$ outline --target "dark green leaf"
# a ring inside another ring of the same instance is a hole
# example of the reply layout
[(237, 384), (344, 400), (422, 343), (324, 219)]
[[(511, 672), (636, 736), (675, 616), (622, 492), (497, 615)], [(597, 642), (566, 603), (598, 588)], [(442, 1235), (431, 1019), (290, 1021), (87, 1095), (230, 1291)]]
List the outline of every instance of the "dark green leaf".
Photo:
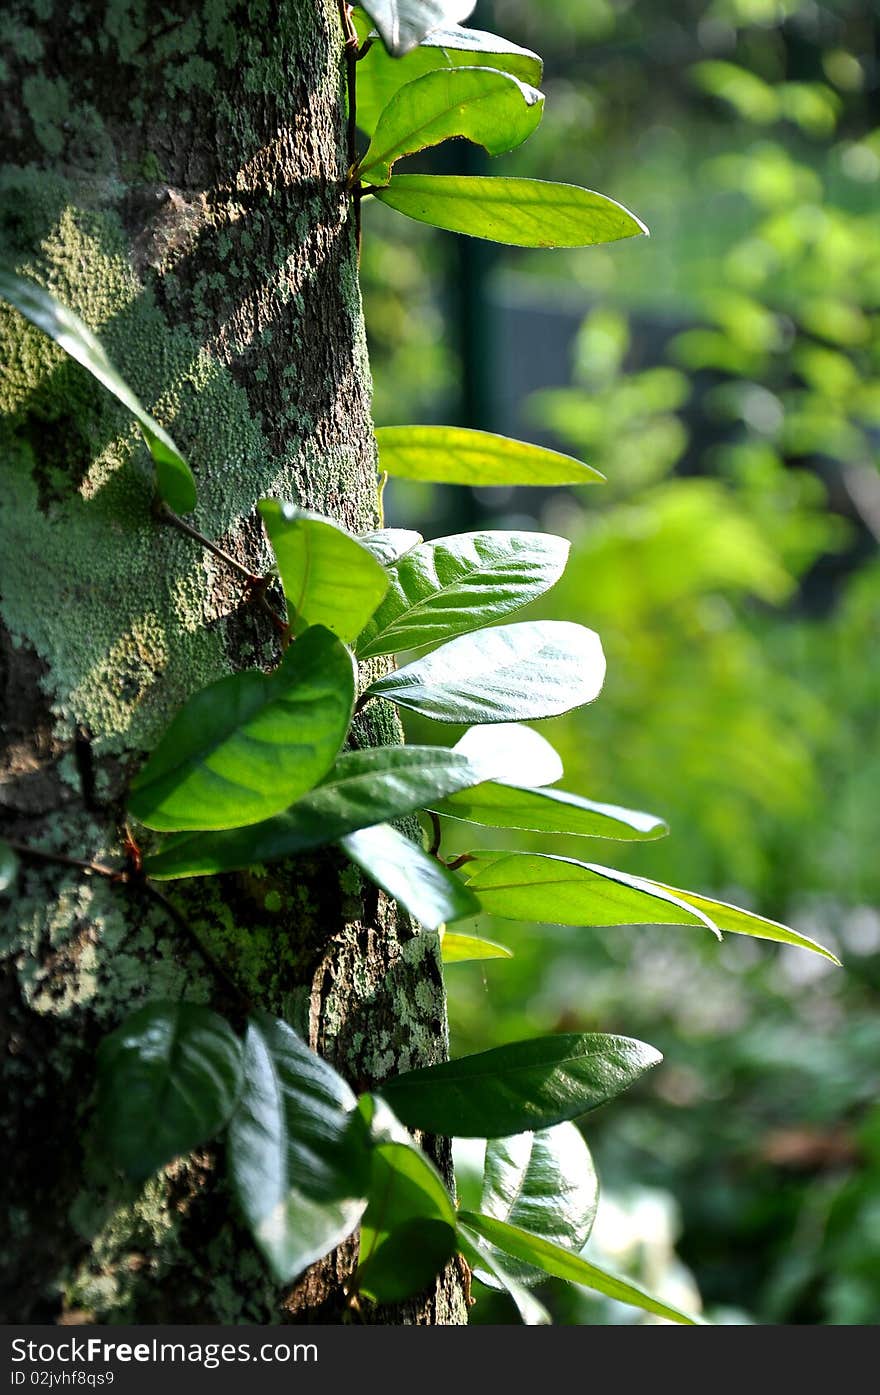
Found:
[(416, 220), (455, 232), (510, 245), (550, 248), (591, 246), (647, 233), (647, 229), (631, 212), (608, 197), (578, 186), (521, 178), (449, 175), (405, 174), (392, 177), (387, 187), (373, 191), (377, 199)]
[(401, 158), (456, 136), (483, 146), (490, 155), (498, 155), (521, 144), (535, 130), (542, 117), (544, 95), (511, 75), (486, 67), (438, 68), (399, 88), (379, 118), (370, 146), (358, 165), (357, 174), (367, 185), (387, 184), (393, 164)]
[(482, 1237), (459, 1222), (458, 1233), (461, 1250), (477, 1278), (485, 1282), (487, 1273), (493, 1278), (492, 1287), (499, 1287), (508, 1293), (515, 1305), (524, 1325), (549, 1325), (552, 1321), (549, 1312), (534, 1296), (527, 1287), (514, 1278), (505, 1266), (505, 1262), (499, 1258), (500, 1253), (494, 1246), (490, 1246)]
[(707, 916), (720, 931), (741, 934), (792, 945), (813, 951), (839, 965), (840, 961), (833, 953), (817, 942), (784, 925), (754, 914), (732, 905), (695, 893), (666, 886), (660, 883), (644, 879), (645, 885), (663, 893), (673, 895), (694, 910)]
[(648, 1294), (635, 1284), (610, 1274), (569, 1251), (499, 1220), (475, 1213), (462, 1211), (459, 1216), (461, 1224), (482, 1236), (501, 1251), (525, 1263), (538, 1267), (545, 1273), (583, 1286), (617, 1300), (677, 1323), (696, 1325), (696, 1319)]
[(718, 934), (713, 921), (700, 910), (655, 884), (610, 868), (550, 855), (488, 850), (476, 852), (461, 871), (477, 893), (485, 912), (504, 918), (548, 924), (586, 926), (701, 924)]
[(170, 507), (180, 513), (190, 512), (196, 504), (196, 488), (192, 472), (170, 436), (147, 411), (110, 362), (100, 342), (89, 327), (75, 314), (37, 284), (0, 268), (0, 295), (98, 380), (137, 420), (153, 458), (159, 494)]
[(372, 552), (331, 520), (300, 510), (294, 505), (274, 500), (262, 500), (259, 507), (277, 562), (288, 608), (289, 623), (294, 634), (301, 634), (308, 626), (323, 625), (346, 643), (354, 641), (388, 590), (388, 575)]
[(255, 1240), (280, 1282), (290, 1281), (352, 1233), (367, 1206), (370, 1156), (355, 1110), (355, 1099), (346, 1082), (284, 1023), (260, 1012), (250, 1021), (245, 1044), (245, 1077), (241, 1100), (229, 1129), (228, 1161), (233, 1187)]
[(541, 86), (543, 64), (537, 55), (496, 35), (476, 30), (454, 26), (433, 31), (402, 58), (392, 58), (381, 44), (374, 44), (359, 62), (357, 73), (357, 121), (362, 130), (371, 136), (382, 112), (402, 85), (409, 83), (431, 71), (459, 66), (486, 66), (511, 74), (533, 87)]
[(434, 483), (460, 484), (478, 487), (524, 485), (534, 486), (581, 485), (604, 481), (604, 476), (589, 466), (569, 456), (538, 446), (486, 432), (447, 426), (391, 426), (376, 430), (380, 469), (394, 477)]
[(455, 874), (388, 824), (377, 824), (351, 834), (341, 840), (343, 850), (375, 882), (393, 898), (427, 930), (436, 930), (446, 923), (479, 913), (480, 903), (476, 897)]
[(145, 859), (145, 872), (153, 878), (168, 879), (241, 869), (291, 855), (332, 842), (376, 822), (397, 819), (426, 805), (440, 792), (458, 789), (479, 778), (463, 754), (438, 747), (400, 746), (382, 747), (343, 753), (324, 782), (281, 815), (246, 828), (213, 834), (189, 834), (167, 840), (160, 851)]
[(599, 694), (605, 674), (605, 661), (598, 635), (582, 626), (565, 621), (538, 621), (517, 623), (460, 636), (423, 657), (375, 681), (367, 691), (439, 721), (469, 723), (538, 719), (557, 715), (593, 700)]
[(176, 715), (149, 760), (131, 784), (130, 810), (143, 824), (161, 831), (186, 829), (213, 830), (239, 827), (275, 815), (317, 784), (332, 766), (348, 730), (354, 702), (354, 666), (350, 652), (326, 629), (314, 626), (288, 648), (280, 665), (271, 675), (252, 669), (223, 678), (196, 693)]
[(356, 1280), (359, 1292), (379, 1303), (398, 1303), (428, 1288), (456, 1252), (456, 1231), (446, 1222), (421, 1218), (403, 1222), (367, 1251), (371, 1258), (365, 1260)]
[(437, 539), (417, 546), (390, 569), (390, 590), (359, 638), (356, 652), (364, 658), (419, 648), (489, 625), (549, 590), (565, 570), (570, 545), (566, 539), (540, 533), (487, 531)]
[(441, 957), (444, 964), (513, 957), (513, 952), (505, 946), (479, 937), (445, 931), (441, 939)]
[(481, 780), (515, 778), (524, 786), (532, 787), (553, 784), (563, 776), (563, 766), (559, 755), (545, 737), (531, 728), (515, 723), (490, 724), (470, 727), (452, 748), (466, 757), (478, 773)]
[[(592, 1229), (598, 1204), (598, 1182), (590, 1151), (575, 1124), (566, 1122), (536, 1133), (525, 1133), (491, 1141), (487, 1146), (481, 1212), (577, 1253), (584, 1247)], [(524, 1283), (534, 1283), (542, 1277), (540, 1272), (511, 1258), (505, 1262), (498, 1256), (508, 1275)], [(478, 1277), (491, 1284), (492, 1275)]]
[(18, 870), (18, 857), (6, 841), (0, 840), (0, 893), (5, 892), (14, 884)]
[(422, 536), (415, 531), (400, 529), (383, 529), (359, 535), (359, 541), (386, 567), (390, 566), (423, 541)]
[(563, 791), (528, 788), (491, 781), (452, 795), (430, 805), (434, 811), (462, 821), (481, 825), (623, 840), (658, 839), (668, 831), (666, 823), (652, 815), (588, 800)]
[(457, 24), (468, 17), (475, 7), (476, 0), (361, 0), (360, 8), (373, 20), (389, 53), (396, 56), (402, 55), (419, 43), (427, 34), (443, 25)]
[(496, 1138), (525, 1131), (542, 1130), (601, 1106), (625, 1089), (663, 1058), (653, 1047), (628, 1038), (599, 1034), (564, 1034), (519, 1042), (400, 1075), (386, 1082), (382, 1089), (395, 1112), (408, 1126), (444, 1136)]
[(113, 1160), (136, 1180), (143, 1180), (178, 1155), (187, 1153), (215, 1135), (232, 1115), (242, 1083), (242, 1044), (224, 1019), (204, 1006), (183, 1002), (153, 1002), (140, 1009), (101, 1042), (98, 1054), (98, 1116), (101, 1132)]

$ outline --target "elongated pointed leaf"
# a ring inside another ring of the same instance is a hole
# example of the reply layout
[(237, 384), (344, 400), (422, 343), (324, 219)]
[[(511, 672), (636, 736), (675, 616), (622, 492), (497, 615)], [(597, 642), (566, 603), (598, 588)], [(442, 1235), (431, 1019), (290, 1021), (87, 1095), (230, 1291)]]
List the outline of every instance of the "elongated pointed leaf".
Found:
[(581, 485), (605, 481), (603, 474), (574, 458), (549, 449), (486, 432), (447, 426), (393, 426), (376, 430), (380, 469), (395, 477), (427, 482), (457, 484), (479, 487), (522, 485), (535, 486)]
[(371, 552), (383, 566), (390, 566), (423, 541), (422, 536), (415, 531), (400, 529), (382, 529), (359, 535), (359, 542)]
[(154, 461), (158, 493), (170, 507), (180, 513), (190, 512), (196, 504), (196, 486), (191, 470), (168, 433), (147, 411), (111, 363), (101, 343), (89, 327), (74, 313), (36, 283), (0, 268), (0, 297), (6, 300), (102, 384), (137, 420)]
[(537, 54), (496, 35), (458, 26), (435, 29), (423, 38), (421, 43), (401, 58), (390, 57), (383, 45), (373, 44), (359, 62), (357, 72), (357, 122), (366, 135), (372, 135), (381, 114), (400, 87), (432, 71), (459, 66), (487, 66), (510, 74), (533, 87), (540, 87), (543, 65)]
[(469, 728), (452, 749), (465, 756), (479, 773), (481, 780), (517, 779), (523, 786), (538, 787), (553, 784), (563, 776), (563, 766), (559, 755), (545, 737), (531, 728), (515, 723), (499, 723), (491, 725), (479, 725)]
[(668, 832), (667, 824), (652, 815), (590, 800), (563, 791), (528, 788), (491, 781), (446, 797), (430, 806), (434, 811), (462, 821), (488, 826), (623, 840), (643, 840), (659, 838)]
[(477, 851), (461, 871), (476, 892), (485, 911), (502, 918), (572, 926), (656, 925), (701, 924), (718, 934), (714, 921), (699, 909), (653, 883), (610, 868), (551, 855), (492, 851)]
[(511, 1261), (507, 1257), (499, 1258), (500, 1253), (494, 1246), (490, 1246), (477, 1232), (459, 1222), (458, 1232), (461, 1249), (476, 1277), (484, 1282), (488, 1273), (492, 1279), (491, 1287), (497, 1287), (507, 1292), (514, 1303), (524, 1326), (550, 1325), (552, 1320), (548, 1311), (534, 1296), (527, 1287), (514, 1278), (506, 1266)]
[(280, 1282), (288, 1282), (352, 1233), (367, 1205), (370, 1156), (356, 1117), (354, 1096), (340, 1076), (281, 1021), (260, 1012), (250, 1021), (245, 1044), (245, 1075), (241, 1101), (229, 1128), (228, 1163), (233, 1187), (254, 1239)]
[(480, 778), (463, 754), (438, 747), (401, 746), (383, 747), (343, 753), (322, 783), (281, 815), (246, 828), (207, 834), (188, 834), (167, 840), (159, 851), (145, 859), (146, 874), (159, 880), (241, 869), (325, 845), (377, 822), (396, 819), (428, 804), (438, 792), (456, 790)]
[(697, 1319), (647, 1293), (636, 1284), (608, 1273), (577, 1255), (521, 1229), (491, 1217), (463, 1210), (460, 1214), (460, 1223), (488, 1240), (505, 1254), (542, 1269), (546, 1274), (572, 1282), (676, 1323), (696, 1325)]
[[(549, 1129), (490, 1141), (487, 1146), (480, 1213), (499, 1219), (578, 1254), (592, 1231), (598, 1204), (598, 1181), (589, 1149), (576, 1126), (568, 1121)], [(525, 1284), (541, 1281), (542, 1272), (511, 1257), (505, 1261), (498, 1256), (508, 1275)], [(480, 1278), (491, 1285), (494, 1275), (479, 1273)]]
[(147, 763), (132, 783), (129, 808), (143, 824), (160, 831), (188, 829), (211, 830), (241, 827), (275, 815), (317, 784), (332, 766), (348, 730), (354, 702), (354, 669), (351, 655), (334, 635), (322, 627), (314, 627), (288, 648), (279, 667), (269, 676), (255, 669), (227, 676), (196, 693), (175, 717)]
[(288, 608), (289, 623), (294, 634), (301, 634), (308, 626), (323, 625), (347, 644), (355, 639), (384, 596), (389, 584), (385, 570), (370, 550), (329, 519), (300, 510), (293, 505), (275, 500), (262, 500), (259, 507), (277, 561)]
[(5, 892), (14, 884), (18, 869), (18, 858), (7, 842), (0, 840), (0, 893)]
[(599, 193), (573, 185), (521, 178), (447, 175), (404, 174), (393, 176), (386, 187), (373, 191), (376, 198), (412, 219), (451, 231), (510, 245), (548, 248), (587, 247), (647, 233), (646, 227), (626, 207)]
[(363, 658), (423, 647), (487, 626), (552, 588), (564, 571), (570, 546), (567, 540), (546, 534), (489, 531), (442, 538), (418, 545), (390, 569), (390, 591), (358, 639), (357, 652)]
[(351, 834), (341, 840), (344, 851), (364, 872), (428, 930), (437, 930), (441, 925), (479, 912), (480, 904), (477, 898), (457, 876), (388, 824), (378, 824)]
[(513, 957), (513, 952), (504, 945), (478, 937), (447, 931), (443, 933), (441, 941), (441, 957), (444, 964)]
[(368, 690), (370, 695), (380, 696), (442, 722), (502, 722), (536, 719), (557, 715), (593, 700), (602, 688), (606, 663), (598, 635), (582, 626), (562, 621), (521, 622), (458, 637), (431, 653), (375, 681)]
[(114, 1162), (137, 1180), (143, 1180), (165, 1164), (212, 1138), (233, 1114), (242, 1084), (242, 1044), (225, 1020), (204, 1006), (179, 1001), (148, 1003), (103, 1040), (98, 1051), (98, 1118), (102, 1137)]
[(542, 118), (544, 95), (511, 75), (488, 67), (439, 68), (399, 88), (380, 116), (368, 149), (359, 163), (357, 173), (362, 182), (372, 185), (387, 184), (393, 164), (399, 159), (453, 137), (462, 137), (485, 148), (490, 156), (514, 149), (532, 134)]
[(400, 1075), (386, 1082), (382, 1089), (393, 1110), (408, 1126), (447, 1136), (492, 1138), (545, 1129), (598, 1107), (620, 1093), (663, 1058), (653, 1047), (628, 1038), (599, 1034), (562, 1034), (515, 1043)]
[(721, 932), (736, 933), (792, 945), (813, 951), (839, 965), (839, 960), (832, 952), (817, 942), (784, 925), (726, 903), (695, 893), (667, 886), (650, 880), (647, 885), (673, 895), (687, 905), (709, 917)]
[(396, 56), (405, 54), (428, 34), (442, 25), (458, 24), (469, 16), (475, 7), (476, 0), (361, 0), (360, 8), (373, 20), (385, 46), (389, 53)]

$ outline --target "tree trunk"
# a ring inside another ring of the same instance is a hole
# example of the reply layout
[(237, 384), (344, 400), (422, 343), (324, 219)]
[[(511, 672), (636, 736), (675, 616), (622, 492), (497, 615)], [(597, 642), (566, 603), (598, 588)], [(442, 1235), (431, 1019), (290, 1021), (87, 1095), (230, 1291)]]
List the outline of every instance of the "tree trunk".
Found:
[[(376, 475), (353, 222), (344, 183), (347, 166), (342, 28), (336, 0), (81, 4), (57, 0), (21, 0), (8, 15), (12, 36), (0, 103), (9, 161), (0, 174), (3, 257), (48, 287), (98, 331), (113, 361), (192, 461), (200, 495), (193, 523), (256, 572), (269, 561), (254, 505), (265, 494), (294, 499), (357, 530), (377, 525)], [(171, 897), (192, 935), (151, 895), (24, 855), (15, 898), (3, 903), (4, 1173), (13, 1222), (1, 1265), (8, 1287), (2, 1321), (193, 1322), (340, 1321), (357, 1241), (352, 1241), (285, 1292), (272, 1283), (237, 1218), (223, 1176), (221, 1148), (202, 1149), (137, 1189), (122, 1183), (103, 1159), (92, 1131), (95, 1049), (103, 1034), (147, 998), (186, 996), (239, 1011), (209, 963), (212, 954), (255, 1002), (287, 1019), (361, 1088), (446, 1052), (445, 1002), (435, 937), (422, 935), (333, 851), (244, 874), (172, 884)], [(150, 460), (125, 411), (35, 329), (0, 304), (0, 451), (3, 461), (0, 668), (5, 742), (0, 780), (1, 836), (76, 857), (118, 862), (124, 852), (126, 783), (187, 695), (228, 671), (277, 661), (274, 630), (229, 568), (153, 516)], [(377, 1320), (458, 1323), (465, 1313), (461, 1276), (452, 1265), (432, 1293)], [(361, 744), (400, 739), (393, 719), (360, 718)]]

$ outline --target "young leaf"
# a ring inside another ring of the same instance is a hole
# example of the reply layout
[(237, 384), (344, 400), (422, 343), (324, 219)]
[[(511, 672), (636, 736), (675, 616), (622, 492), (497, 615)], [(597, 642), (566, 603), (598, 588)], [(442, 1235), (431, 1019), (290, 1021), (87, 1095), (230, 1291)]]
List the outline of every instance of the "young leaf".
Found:
[(388, 824), (377, 824), (351, 834), (341, 840), (341, 845), (349, 857), (390, 896), (395, 899), (427, 930), (436, 930), (446, 923), (479, 913), (480, 902), (457, 876)]
[(604, 481), (605, 477), (595, 469), (571, 457), (549, 449), (486, 432), (447, 426), (395, 426), (376, 429), (380, 469), (394, 477), (426, 482), (468, 485), (476, 487), (523, 485), (534, 486), (581, 485)]
[(468, 17), (475, 7), (476, 0), (361, 0), (360, 6), (374, 22), (388, 52), (396, 57), (405, 54), (429, 33), (442, 25), (457, 24)]
[(288, 1282), (352, 1233), (367, 1206), (370, 1160), (362, 1129), (356, 1126), (355, 1097), (340, 1076), (281, 1021), (259, 1012), (249, 1023), (244, 1052), (244, 1084), (240, 1103), (229, 1128), (228, 1161), (233, 1188), (255, 1240), (279, 1282)]
[(370, 186), (387, 184), (393, 164), (401, 158), (453, 137), (463, 137), (484, 147), (489, 155), (498, 155), (521, 144), (537, 128), (543, 112), (544, 95), (511, 75), (486, 67), (440, 68), (400, 87), (381, 114), (369, 147), (356, 169), (358, 177)]
[(528, 603), (554, 585), (564, 571), (570, 546), (566, 539), (538, 533), (488, 531), (437, 539), (417, 546), (390, 569), (390, 590), (357, 641), (357, 654), (364, 658), (423, 647), (485, 626)]
[(197, 692), (176, 715), (150, 758), (131, 784), (130, 812), (148, 827), (161, 831), (189, 829), (210, 830), (240, 827), (277, 814), (316, 784), (332, 766), (348, 730), (354, 702), (354, 665), (349, 651), (324, 627), (313, 627), (288, 648), (279, 667), (269, 675), (253, 669), (230, 675)]
[[(480, 1207), (481, 1212), (577, 1253), (586, 1245), (595, 1219), (598, 1202), (598, 1181), (590, 1152), (576, 1125), (567, 1122), (537, 1133), (527, 1133), (490, 1141), (486, 1151), (483, 1192)], [(526, 1284), (539, 1281), (543, 1275), (532, 1267), (511, 1258), (504, 1262), (508, 1275)], [(491, 1285), (492, 1275), (479, 1277)]]
[(476, 1232), (504, 1253), (540, 1269), (546, 1274), (569, 1281), (671, 1321), (688, 1325), (698, 1325), (696, 1319), (652, 1296), (633, 1283), (610, 1274), (567, 1250), (497, 1219), (463, 1210), (459, 1217), (461, 1225)]
[(232, 1115), (242, 1085), (242, 1043), (223, 1019), (204, 1006), (180, 1001), (175, 1003), (154, 1001), (137, 1011), (101, 1042), (98, 1053), (98, 1122), (112, 1160), (137, 1180), (143, 1180), (178, 1155), (187, 1153), (216, 1134)]
[(513, 952), (504, 945), (478, 937), (447, 931), (441, 933), (441, 960), (445, 964), (513, 957)]
[(563, 791), (528, 788), (491, 781), (451, 795), (429, 806), (435, 812), (466, 822), (489, 826), (624, 840), (643, 840), (661, 838), (668, 830), (667, 825), (653, 815), (592, 801)]
[(506, 1291), (514, 1303), (525, 1326), (549, 1325), (552, 1321), (549, 1312), (534, 1296), (527, 1287), (516, 1280), (499, 1257), (500, 1252), (485, 1241), (482, 1237), (459, 1221), (458, 1232), (460, 1247), (475, 1276), (483, 1282), (487, 1282), (487, 1272), (493, 1279), (491, 1286)]
[(18, 870), (18, 858), (7, 842), (0, 840), (0, 893), (5, 892), (14, 884)]
[(358, 541), (372, 553), (384, 567), (390, 566), (423, 541), (422, 536), (415, 531), (400, 529), (382, 529), (359, 535)]
[(523, 786), (538, 787), (553, 784), (564, 775), (563, 766), (557, 752), (545, 737), (531, 728), (515, 723), (498, 723), (491, 725), (479, 725), (469, 728), (455, 745), (453, 749), (466, 757), (479, 774), (481, 780), (501, 780), (515, 777)]
[(454, 26), (432, 31), (402, 58), (392, 58), (381, 44), (373, 44), (359, 61), (357, 73), (357, 123), (368, 136), (372, 135), (382, 112), (402, 85), (410, 83), (429, 72), (461, 66), (487, 66), (510, 74), (533, 87), (540, 87), (543, 68), (541, 60), (536, 54), (496, 35), (476, 30)]
[(702, 924), (717, 934), (715, 923), (699, 909), (655, 884), (610, 868), (551, 855), (488, 850), (476, 852), (461, 871), (476, 892), (485, 912), (503, 918), (547, 924), (586, 926)]
[(377, 199), (413, 219), (451, 231), (510, 245), (549, 248), (593, 246), (647, 233), (645, 225), (622, 205), (599, 193), (573, 185), (521, 178), (449, 175), (408, 174), (393, 176), (386, 187), (372, 191)]
[(158, 491), (162, 499), (178, 513), (189, 513), (196, 505), (196, 486), (191, 470), (168, 433), (144, 408), (134, 393), (110, 362), (102, 345), (89, 327), (74, 313), (36, 283), (0, 268), (0, 295), (98, 380), (137, 420), (154, 461)]
[(642, 879), (646, 885), (662, 892), (671, 894), (696, 911), (704, 914), (716, 925), (719, 931), (741, 934), (792, 945), (812, 951), (839, 965), (840, 961), (832, 952), (817, 942), (784, 925), (744, 910), (735, 906), (699, 894), (670, 887), (663, 884)]
[(388, 590), (388, 577), (383, 567), (370, 550), (332, 521), (277, 500), (261, 500), (259, 507), (278, 565), (292, 631), (299, 636), (308, 626), (323, 625), (346, 643), (353, 642)]
[(241, 869), (324, 845), (380, 821), (394, 820), (425, 806), (439, 793), (459, 789), (479, 778), (463, 754), (440, 747), (398, 746), (373, 748), (343, 753), (323, 782), (283, 814), (247, 828), (211, 834), (189, 834), (167, 840), (161, 849), (145, 859), (145, 874), (160, 880)]
[(596, 1108), (623, 1091), (663, 1058), (653, 1047), (628, 1038), (599, 1034), (563, 1034), (514, 1043), (470, 1056), (405, 1073), (385, 1082), (382, 1089), (394, 1112), (409, 1126), (445, 1136), (492, 1138), (545, 1129)]
[(460, 636), (431, 653), (375, 681), (367, 691), (439, 721), (469, 723), (529, 720), (557, 715), (594, 700), (601, 689), (605, 673), (605, 659), (597, 634), (579, 625), (560, 621), (538, 621), (517, 623)]

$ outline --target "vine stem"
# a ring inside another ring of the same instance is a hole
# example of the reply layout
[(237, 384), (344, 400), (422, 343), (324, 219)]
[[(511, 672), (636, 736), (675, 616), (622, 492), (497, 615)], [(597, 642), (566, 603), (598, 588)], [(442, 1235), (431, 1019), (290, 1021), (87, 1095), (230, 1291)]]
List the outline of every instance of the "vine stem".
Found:
[(128, 882), (130, 873), (124, 868), (111, 868), (104, 864), (88, 860), (80, 859), (62, 853), (37, 848), (12, 840), (4, 839), (7, 845), (18, 855), (32, 858), (39, 861), (56, 863), (102, 876), (114, 882)]
[(222, 963), (207, 946), (188, 921), (166, 895), (148, 879), (144, 879), (140, 885), (145, 892), (162, 907), (173, 922), (187, 937), (212, 972), (224, 985), (249, 1011), (252, 1006), (251, 1000), (230, 975)]
[(432, 811), (428, 811), (428, 816), (431, 823), (433, 836), (432, 841), (428, 849), (429, 854), (437, 858), (441, 845), (442, 833), (441, 823), (438, 815)]
[(447, 870), (452, 871), (456, 870), (467, 863), (475, 860), (474, 854), (465, 852), (445, 863)]
[(339, 11), (345, 37), (345, 57), (347, 100), (347, 127), (346, 131), (348, 180), (351, 186), (357, 252), (359, 261), (361, 249), (361, 210), (362, 188), (355, 176), (357, 164), (357, 63), (360, 56), (358, 38), (352, 19), (351, 5), (344, 0), (339, 0)]

